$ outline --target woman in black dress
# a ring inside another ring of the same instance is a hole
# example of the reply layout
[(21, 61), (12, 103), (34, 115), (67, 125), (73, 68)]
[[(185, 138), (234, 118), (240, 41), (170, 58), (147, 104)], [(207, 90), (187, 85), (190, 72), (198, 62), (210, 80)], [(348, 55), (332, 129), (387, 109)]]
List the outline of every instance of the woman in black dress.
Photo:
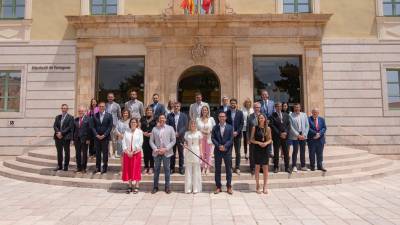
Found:
[(258, 125), (252, 128), (251, 135), (251, 143), (254, 144), (254, 151), (253, 155), (255, 164), (256, 193), (261, 194), (259, 182), (259, 178), (260, 168), (262, 165), (263, 173), (263, 193), (266, 194), (268, 193), (267, 189), (268, 167), (268, 160), (269, 162), (268, 153), (268, 148), (272, 143), (271, 129), (268, 127), (268, 123), (267, 119), (264, 114), (260, 114), (257, 119), (258, 119)]
[(151, 174), (153, 173), (154, 165), (154, 160), (152, 154), (152, 148), (151, 148), (149, 143), (150, 137), (152, 130), (156, 125), (156, 122), (153, 116), (153, 110), (151, 107), (147, 107), (145, 112), (145, 116), (141, 118), (140, 122), (141, 124), (141, 129), (143, 132), (143, 146), (142, 144), (143, 151), (144, 165), (145, 173), (147, 174)]

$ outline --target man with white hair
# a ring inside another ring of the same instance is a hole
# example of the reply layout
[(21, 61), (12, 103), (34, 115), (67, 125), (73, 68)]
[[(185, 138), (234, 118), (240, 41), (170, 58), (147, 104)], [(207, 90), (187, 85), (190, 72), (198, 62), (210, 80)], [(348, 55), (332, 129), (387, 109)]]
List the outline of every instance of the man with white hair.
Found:
[(88, 153), (88, 146), (90, 142), (90, 118), (86, 116), (87, 107), (83, 106), (78, 107), (78, 115), (79, 116), (74, 119), (74, 124), (73, 139), (76, 152), (76, 162), (77, 168), (76, 172), (79, 173), (86, 173)]
[(313, 172), (315, 169), (315, 156), (317, 159), (317, 169), (324, 172), (328, 171), (323, 167), (323, 151), (325, 143), (325, 134), (327, 129), (326, 124), (324, 118), (320, 117), (318, 108), (312, 108), (312, 116), (310, 116), (308, 120), (309, 124), (309, 129), (307, 141), (309, 152), (310, 168)]

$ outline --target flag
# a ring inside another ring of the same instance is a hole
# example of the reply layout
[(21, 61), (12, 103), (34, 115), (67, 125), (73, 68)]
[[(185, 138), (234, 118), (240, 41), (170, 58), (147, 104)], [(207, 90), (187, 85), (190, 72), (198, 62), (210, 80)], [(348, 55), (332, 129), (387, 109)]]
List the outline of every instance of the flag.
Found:
[(182, 8), (188, 10), (189, 13), (191, 14), (195, 13), (194, 12), (195, 5), (194, 0), (182, 0), (181, 7)]
[(202, 8), (205, 10), (206, 14), (210, 13), (209, 12), (212, 1), (213, 0), (203, 0)]

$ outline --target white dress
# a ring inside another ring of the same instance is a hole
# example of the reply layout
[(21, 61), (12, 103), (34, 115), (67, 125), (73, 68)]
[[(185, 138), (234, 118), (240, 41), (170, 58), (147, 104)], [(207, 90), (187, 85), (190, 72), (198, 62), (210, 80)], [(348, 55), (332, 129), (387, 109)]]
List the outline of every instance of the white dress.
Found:
[[(192, 152), (186, 149), (184, 154), (185, 156), (185, 193), (197, 193), (202, 191), (201, 175), (200, 164), (200, 159), (197, 156), (201, 156), (200, 155), (200, 142), (202, 135), (200, 131), (192, 132), (189, 131), (185, 133), (184, 139), (185, 137), (185, 142), (188, 146), (188, 147)], [(196, 157), (193, 153), (197, 155)]]

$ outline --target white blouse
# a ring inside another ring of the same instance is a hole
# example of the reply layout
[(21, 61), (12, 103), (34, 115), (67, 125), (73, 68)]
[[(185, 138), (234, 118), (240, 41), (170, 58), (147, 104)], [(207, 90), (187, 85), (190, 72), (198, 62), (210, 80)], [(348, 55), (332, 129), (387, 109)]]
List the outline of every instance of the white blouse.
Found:
[(248, 111), (248, 109), (244, 107), (240, 110), (243, 112), (243, 117), (244, 121), (243, 130), (241, 131), (246, 131), (247, 129), (247, 122), (248, 116), (250, 116), (253, 112), (254, 114), (254, 109), (252, 108), (251, 107)]
[(210, 117), (209, 117), (207, 122), (203, 122), (202, 119), (203, 118), (197, 118), (196, 121), (196, 125), (198, 130), (202, 133), (203, 133), (207, 134), (208, 144), (211, 144), (211, 133), (214, 126), (216, 125), (215, 122), (214, 118)]
[(189, 149), (193, 152), (194, 153), (188, 152), (188, 153), (185, 154), (185, 162), (190, 163), (198, 163), (200, 162), (199, 158), (192, 154), (195, 153), (196, 155), (200, 156), (200, 143), (202, 136), (201, 132), (199, 131), (193, 132), (189, 131), (187, 132), (186, 132), (184, 137)]
[(124, 134), (124, 136), (122, 142), (122, 147), (123, 151), (127, 150), (128, 149), (130, 150), (132, 147), (133, 151), (138, 150), (143, 151), (142, 147), (143, 143), (143, 132), (138, 128), (136, 128), (133, 134), (131, 131), (132, 130), (127, 130)]

